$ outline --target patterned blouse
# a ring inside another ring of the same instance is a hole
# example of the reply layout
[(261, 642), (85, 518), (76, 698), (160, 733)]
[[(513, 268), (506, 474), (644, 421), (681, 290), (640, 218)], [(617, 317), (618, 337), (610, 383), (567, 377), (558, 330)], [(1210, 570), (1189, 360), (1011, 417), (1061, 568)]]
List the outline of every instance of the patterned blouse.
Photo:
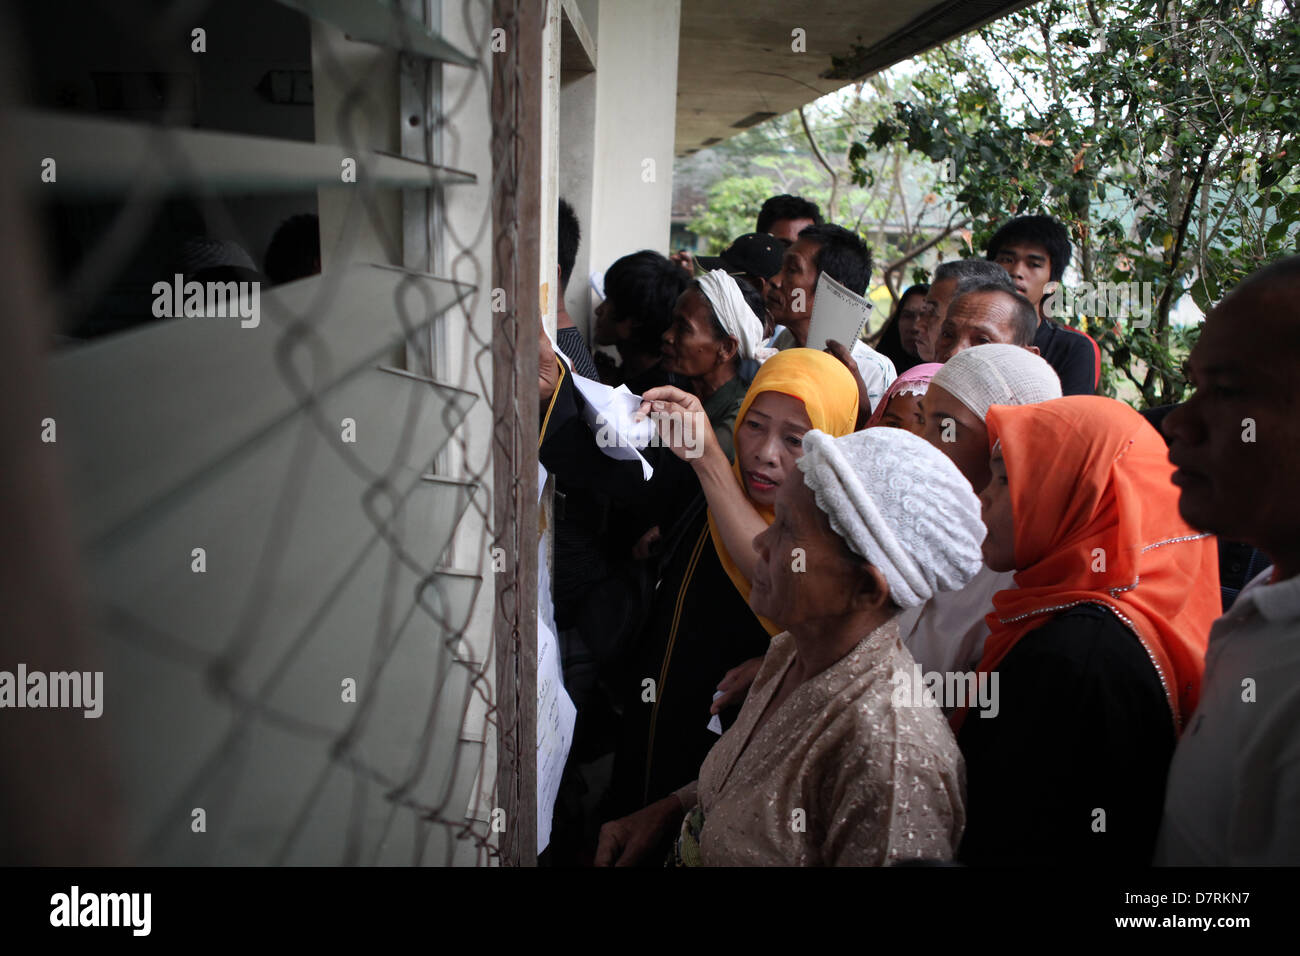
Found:
[(912, 672), (913, 659), (900, 641), (896, 617), (873, 631), (840, 661), (796, 687), (755, 733), (755, 727), (793, 662), (797, 646), (788, 631), (774, 638), (735, 724), (717, 742), (702, 765), (698, 782), (677, 792), (684, 805), (703, 811), (698, 854), (705, 865), (886, 865), (910, 860), (951, 861), (964, 829), (964, 765), (954, 737), (940, 710), (928, 702), (895, 704), (897, 683)]

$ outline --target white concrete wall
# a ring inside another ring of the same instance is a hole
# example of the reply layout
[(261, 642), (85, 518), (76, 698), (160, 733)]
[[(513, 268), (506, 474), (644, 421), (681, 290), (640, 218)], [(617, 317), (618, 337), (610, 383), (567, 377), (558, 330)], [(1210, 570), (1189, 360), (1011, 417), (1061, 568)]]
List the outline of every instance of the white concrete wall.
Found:
[(588, 277), (592, 267), (591, 253), (593, 192), (592, 176), (595, 162), (595, 132), (597, 73), (592, 72), (563, 78), (560, 91), (559, 132), (559, 192), (573, 207), (580, 224), (582, 236), (569, 286), (565, 295), (566, 307), (575, 324), (590, 342), (592, 299)]
[[(601, 0), (596, 41), (598, 62), (592, 185), (592, 208), (587, 247), (591, 269), (603, 270), (618, 257), (645, 248), (668, 254), (676, 110), (680, 0)], [(646, 165), (645, 160), (653, 160), (653, 181)]]

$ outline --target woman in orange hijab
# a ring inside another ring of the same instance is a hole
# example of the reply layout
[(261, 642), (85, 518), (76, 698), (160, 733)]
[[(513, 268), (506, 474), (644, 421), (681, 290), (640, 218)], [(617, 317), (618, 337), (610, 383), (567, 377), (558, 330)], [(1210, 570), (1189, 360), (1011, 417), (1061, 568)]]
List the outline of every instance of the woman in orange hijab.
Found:
[(952, 718), (967, 765), (968, 825), (959, 858), (971, 864), (1149, 864), (1159, 824), (1167, 769), (1181, 726), (1196, 704), (1210, 624), (1220, 612), (1215, 540), (1187, 525), (1178, 514), (1178, 493), (1163, 440), (1137, 412), (1120, 402), (1095, 396), (1073, 396), (1033, 405), (991, 408), (987, 416), (993, 480), (980, 496), (987, 530), (985, 561), (994, 570), (1015, 570), (1016, 589), (997, 593), (978, 678), (992, 691), (992, 706), (958, 710)]
[(643, 411), (659, 418), (662, 437), (674, 440), (673, 450), (692, 464), (703, 492), (665, 537), (662, 576), (622, 692), (623, 726), (616, 754), (610, 796), (604, 808), (607, 818), (620, 817), (667, 795), (693, 780), (705, 755), (735, 716), (741, 700), (712, 718), (711, 709), (719, 682), (730, 669), (766, 653), (770, 637), (782, 629), (756, 616), (749, 606), (750, 578), (756, 559), (752, 539), (772, 522), (775, 496), (802, 454), (802, 435), (812, 427), (837, 437), (852, 432), (858, 413), (857, 385), (841, 361), (814, 349), (789, 349), (769, 358), (759, 369), (741, 405), (734, 424), (735, 464), (728, 462), (706, 421), (697, 421), (694, 435), (704, 443), (683, 442), (683, 423), (703, 414), (697, 399), (671, 387), (647, 391)]

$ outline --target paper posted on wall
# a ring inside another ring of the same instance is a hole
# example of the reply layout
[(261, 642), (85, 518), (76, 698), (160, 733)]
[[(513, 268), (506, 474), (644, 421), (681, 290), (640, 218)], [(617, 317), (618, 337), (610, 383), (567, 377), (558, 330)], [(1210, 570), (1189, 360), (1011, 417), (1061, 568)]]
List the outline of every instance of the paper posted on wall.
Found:
[(554, 810), (565, 766), (571, 747), (576, 720), (576, 708), (564, 685), (560, 646), (554, 628), (554, 615), (547, 555), (547, 537), (539, 538), (538, 557), (537, 653), (537, 740), (536, 763), (537, 807), (537, 850), (539, 854), (549, 846)]
[(828, 340), (838, 341), (851, 350), (868, 320), (873, 307), (869, 300), (853, 292), (823, 271), (818, 278), (809, 325), (806, 347), (820, 350), (825, 348)]

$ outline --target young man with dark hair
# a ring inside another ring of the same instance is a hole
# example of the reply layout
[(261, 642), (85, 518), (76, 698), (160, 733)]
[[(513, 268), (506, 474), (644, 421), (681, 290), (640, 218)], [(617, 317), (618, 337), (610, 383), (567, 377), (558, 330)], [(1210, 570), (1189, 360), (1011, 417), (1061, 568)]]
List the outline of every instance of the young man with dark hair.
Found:
[(761, 208), (756, 225), (756, 232), (769, 234), (792, 243), (804, 228), (824, 223), (819, 208), (815, 203), (803, 198), (787, 194), (783, 194), (767, 199)]
[(1300, 600), (1300, 498), (1294, 491), (1300, 479), (1300, 400), (1295, 385), (1300, 369), (1300, 255), (1275, 262), (1250, 276), (1210, 311), (1188, 362), (1196, 392), (1163, 420), (1182, 518), (1194, 527), (1260, 549), (1273, 564), (1244, 588), (1228, 610), (1211, 627), (1198, 705), (1187, 720), (1170, 768), (1157, 863), (1182, 866), (1300, 866)]
[(575, 211), (562, 197), (559, 201), (557, 260), (559, 291), (557, 303), (557, 345), (570, 360), (576, 373), (587, 378), (599, 379), (598, 371), (581, 333), (576, 327), (567, 311), (565, 296), (576, 258), (581, 236), (579, 223)]
[(960, 351), (983, 344), (1006, 344), (1020, 346), (1037, 353), (1038, 349), (1032, 345), (1037, 329), (1037, 312), (1027, 298), (1006, 288), (999, 282), (977, 282), (954, 297), (949, 305), (937, 341), (935, 361), (945, 363)]
[[(773, 340), (773, 346), (779, 350), (805, 346), (815, 298), (817, 280), (823, 271), (854, 293), (865, 295), (871, 272), (872, 260), (870, 250), (859, 236), (837, 225), (824, 224), (807, 226), (785, 253), (781, 270), (769, 281), (765, 299), (774, 324), (786, 327)], [(868, 415), (898, 374), (890, 360), (859, 340), (853, 343), (843, 343), (854, 362), (867, 408), (861, 408), (860, 412)], [(846, 355), (836, 355), (843, 361)]]
[(1048, 216), (1034, 215), (1014, 218), (1002, 226), (991, 239), (986, 250), (986, 258), (1002, 266), (1010, 276), (1018, 292), (1029, 300), (1038, 313), (1038, 327), (1033, 344), (1059, 374), (1064, 395), (1095, 393), (1100, 374), (1100, 349), (1086, 333), (1060, 325), (1045, 316), (1043, 302), (1059, 285), (1070, 260), (1071, 248), (1068, 233), (1062, 224)]
[(679, 266), (654, 251), (643, 250), (617, 259), (605, 273), (604, 284), (605, 298), (595, 311), (596, 322), (593, 338), (597, 345), (616, 347), (621, 358), (620, 381), (611, 384), (625, 384), (635, 394), (642, 394), (648, 389), (669, 383), (668, 375), (661, 367), (662, 336), (671, 323), (676, 301), (692, 280)]

